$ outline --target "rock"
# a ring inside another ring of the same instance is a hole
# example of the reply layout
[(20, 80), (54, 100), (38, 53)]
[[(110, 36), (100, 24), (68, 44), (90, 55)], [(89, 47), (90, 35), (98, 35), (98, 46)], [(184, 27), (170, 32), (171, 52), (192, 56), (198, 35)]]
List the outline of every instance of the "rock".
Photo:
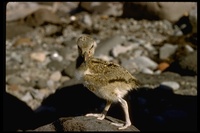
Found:
[(56, 60), (60, 62), (64, 59), (63, 58), (61, 55), (60, 56), (58, 52), (55, 52), (51, 54), (51, 59)]
[(76, 66), (76, 62), (75, 61), (73, 62), (63, 69), (62, 74), (63, 75), (68, 76), (72, 78), (74, 77), (75, 70)]
[(171, 64), (165, 71), (169, 71), (178, 73), (178, 74), (182, 75), (186, 76), (184, 75), (192, 76), (197, 75), (197, 51), (193, 51), (195, 52), (188, 53), (187, 55), (183, 56), (176, 60), (172, 63)]
[(51, 80), (55, 81), (59, 81), (60, 80), (62, 75), (61, 75), (60, 71), (56, 71), (52, 73), (50, 77)]
[(81, 132), (88, 131), (139, 131), (136, 127), (132, 125), (126, 129), (122, 130), (118, 130), (116, 126), (110, 124), (110, 122), (123, 122), (119, 120), (108, 116), (103, 120), (99, 120), (93, 117), (79, 116), (75, 117), (65, 117), (59, 118), (59, 119), (49, 124), (39, 127), (32, 131), (83, 131)]
[(114, 16), (120, 16), (122, 13), (122, 3), (118, 2), (81, 2), (80, 5), (80, 7), (88, 11), (93, 13), (97, 13), (99, 14), (111, 16), (111, 15)]
[(90, 27), (91, 25), (92, 27), (92, 21), (90, 16), (86, 14), (83, 16), (83, 20), (82, 20), (84, 24)]
[(189, 19), (192, 26), (192, 33), (197, 33), (197, 2), (196, 5), (189, 13)]
[(27, 46), (33, 46), (33, 43), (30, 38), (21, 38), (17, 39), (13, 45), (14, 46), (18, 46), (22, 45)]
[(187, 53), (194, 52), (194, 49), (189, 45), (185, 45), (185, 49)]
[(7, 83), (11, 85), (22, 85), (26, 83), (26, 82), (23, 78), (15, 76), (12, 76), (7, 79)]
[(61, 27), (51, 24), (49, 24), (44, 26), (44, 31), (46, 36), (52, 36), (56, 34), (57, 33), (63, 32), (61, 31)]
[(36, 82), (32, 84), (35, 84), (33, 86), (38, 89), (46, 88), (47, 86), (47, 80), (45, 79), (40, 79), (36, 81), (34, 81)]
[(47, 65), (48, 68), (53, 71), (60, 70), (62, 70), (64, 66), (63, 66), (62, 62), (55, 60), (51, 60), (53, 61), (50, 61)]
[(30, 54), (30, 57), (34, 60), (41, 62), (43, 62), (46, 58), (46, 53), (44, 52), (34, 52)]
[[(182, 2), (125, 2), (123, 6), (123, 15), (121, 16), (128, 17), (132, 17), (136, 19), (151, 19), (149, 20), (156, 19), (165, 19), (171, 22), (175, 22), (179, 20), (183, 15), (191, 10), (195, 7), (195, 2), (186, 2), (188, 3)], [(140, 14), (137, 13), (140, 12)]]
[(154, 73), (151, 69), (147, 68), (143, 68), (141, 71), (142, 73), (149, 74), (153, 74)]
[(109, 55), (111, 49), (115, 46), (119, 44), (121, 44), (125, 41), (125, 37), (124, 39), (121, 35), (116, 35), (112, 37), (104, 40), (100, 42), (97, 46), (95, 53), (96, 56), (98, 56), (102, 54), (103, 55)]
[(179, 89), (180, 87), (180, 86), (177, 82), (171, 81), (164, 81), (159, 85), (164, 85), (169, 87), (173, 89), (175, 91)]
[(197, 51), (193, 51), (195, 52), (190, 53), (183, 57), (182, 56), (179, 62), (181, 68), (187, 71), (187, 70), (190, 71), (192, 72), (190, 73), (196, 73), (197, 75)]
[(133, 50), (131, 49), (135, 47), (132, 45), (126, 46), (118, 45), (112, 49), (112, 54), (115, 58), (116, 57), (120, 54), (126, 53), (127, 51), (131, 50)]
[(48, 80), (47, 83), (47, 87), (51, 89), (55, 89), (55, 84), (53, 80)]
[[(39, 7), (37, 3), (31, 2), (19, 2), (21, 3), (13, 2), (9, 2), (7, 5), (6, 21), (8, 22), (12, 21), (16, 21), (17, 20), (22, 19), (29, 15), (35, 11), (38, 10)], [(13, 10), (15, 11), (12, 11)]]
[(134, 57), (133, 61), (140, 69), (147, 68), (149, 68), (153, 70), (156, 69), (158, 64), (149, 58), (145, 56), (140, 56), (135, 58)]
[(165, 62), (161, 62), (160, 65), (159, 63), (157, 69), (161, 71), (163, 71), (167, 68), (169, 67), (169, 63)]
[(166, 44), (163, 45), (160, 49), (159, 54), (159, 58), (162, 60), (168, 59), (169, 57), (175, 53), (178, 47), (177, 45), (174, 45), (166, 43)]
[(38, 9), (38, 10), (27, 16), (25, 20), (26, 20), (27, 25), (37, 27), (35, 26), (39, 26), (45, 23), (45, 22), (55, 24), (59, 24), (63, 23), (61, 22), (59, 17), (51, 11), (47, 9)]
[(33, 98), (30, 93), (31, 92), (27, 92), (21, 99), (22, 101), (27, 102), (33, 99)]

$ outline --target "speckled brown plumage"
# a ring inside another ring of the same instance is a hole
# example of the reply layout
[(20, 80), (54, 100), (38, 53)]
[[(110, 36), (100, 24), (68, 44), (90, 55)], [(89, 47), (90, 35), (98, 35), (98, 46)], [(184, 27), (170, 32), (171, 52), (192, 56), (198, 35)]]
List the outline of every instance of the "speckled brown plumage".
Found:
[(105, 116), (112, 102), (120, 102), (122, 106), (125, 113), (126, 123), (124, 124), (125, 125), (121, 124), (112, 123), (113, 125), (120, 126), (119, 130), (120, 129), (124, 129), (131, 125), (131, 122), (129, 116), (127, 103), (123, 98), (130, 90), (134, 89), (139, 85), (139, 81), (124, 68), (119, 65), (112, 62), (105, 61), (97, 58), (93, 57), (95, 48), (96, 47), (96, 43), (91, 37), (87, 35), (83, 35), (77, 40), (77, 44), (79, 53), (79, 57), (77, 59), (77, 70), (75, 75), (78, 80), (82, 80), (83, 84), (91, 91), (99, 97), (106, 100), (107, 102), (106, 106), (102, 114), (88, 114), (85, 116), (94, 116), (101, 120), (105, 118)]

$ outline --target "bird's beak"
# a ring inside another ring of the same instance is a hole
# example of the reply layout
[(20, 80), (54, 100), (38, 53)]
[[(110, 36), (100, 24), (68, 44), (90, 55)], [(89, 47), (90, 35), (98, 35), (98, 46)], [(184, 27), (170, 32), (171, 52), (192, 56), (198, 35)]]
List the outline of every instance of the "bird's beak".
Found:
[(89, 56), (90, 55), (86, 52), (83, 53), (84, 61), (88, 60)]

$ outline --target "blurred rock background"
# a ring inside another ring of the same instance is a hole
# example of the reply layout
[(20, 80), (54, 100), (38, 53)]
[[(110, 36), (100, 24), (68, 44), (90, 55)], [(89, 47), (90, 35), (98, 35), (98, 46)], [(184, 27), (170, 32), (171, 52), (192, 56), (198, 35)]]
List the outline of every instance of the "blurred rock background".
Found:
[[(131, 118), (134, 126), (141, 131), (190, 131), (197, 130), (197, 41), (197, 2), (8, 2), (6, 6), (6, 79), (4, 101), (4, 130), (31, 130), (52, 122), (61, 117), (71, 117), (84, 115), (85, 113), (95, 111), (100, 112), (105, 103), (92, 94), (78, 82), (74, 80), (73, 75), (75, 68), (75, 60), (78, 55), (76, 45), (76, 39), (82, 34), (90, 34), (97, 42), (96, 57), (111, 61), (118, 63), (126, 68), (142, 82), (141, 88), (137, 91), (132, 92), (126, 97), (130, 102)], [(123, 115), (116, 103), (109, 112), (108, 115), (121, 119)], [(45, 127), (42, 131), (49, 130)], [(61, 131), (72, 131), (67, 129)]]

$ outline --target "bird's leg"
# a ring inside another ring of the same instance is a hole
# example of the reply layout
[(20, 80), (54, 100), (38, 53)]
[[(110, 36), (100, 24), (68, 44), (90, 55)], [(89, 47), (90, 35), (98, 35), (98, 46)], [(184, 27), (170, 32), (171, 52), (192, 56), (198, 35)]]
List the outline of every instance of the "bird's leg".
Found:
[(126, 101), (120, 97), (119, 96), (119, 100), (118, 98), (119, 102), (120, 102), (125, 114), (125, 119), (126, 123), (125, 124), (121, 123), (112, 123), (110, 124), (120, 127), (117, 129), (125, 129), (131, 125), (130, 117), (129, 116), (128, 105)]
[(86, 114), (86, 116), (93, 116), (98, 118), (96, 119), (103, 120), (104, 119), (111, 105), (111, 102), (109, 101), (107, 101), (106, 105), (102, 113), (101, 114), (97, 114), (93, 113)]

